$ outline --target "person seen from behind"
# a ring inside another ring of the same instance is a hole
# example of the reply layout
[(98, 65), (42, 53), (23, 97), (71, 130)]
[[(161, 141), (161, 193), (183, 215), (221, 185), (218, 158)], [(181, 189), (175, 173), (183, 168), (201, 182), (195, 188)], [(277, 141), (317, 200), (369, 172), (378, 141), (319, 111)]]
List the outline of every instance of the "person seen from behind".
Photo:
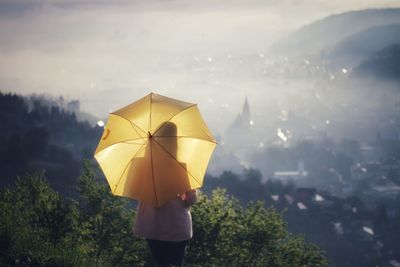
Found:
[[(150, 203), (139, 201), (137, 210), (136, 219), (133, 229), (134, 234), (141, 238), (145, 238), (147, 242), (157, 266), (163, 267), (172, 266), (183, 266), (184, 259), (188, 242), (193, 237), (192, 223), (192, 219), (190, 211), (190, 207), (197, 202), (198, 195), (196, 188), (176, 195), (176, 197), (159, 207), (157, 207)], [(169, 143), (164, 145), (164, 149), (175, 159), (177, 159), (178, 143), (176, 138), (171, 138), (177, 136), (177, 132), (176, 125), (170, 122), (166, 122), (156, 134), (161, 137), (169, 137)], [(172, 165), (164, 175), (166, 180), (168, 176), (173, 176), (180, 177), (179, 172), (185, 169), (186, 163), (179, 162), (180, 166), (177, 171)]]
[(146, 239), (154, 259), (158, 266), (162, 267), (171, 266), (183, 266), (183, 263), (186, 251), (187, 244), (193, 235), (190, 207), (197, 202), (197, 192), (195, 189), (179, 195), (177, 198), (169, 202), (158, 208), (143, 202), (139, 202), (135, 223), (133, 231), (138, 236)]

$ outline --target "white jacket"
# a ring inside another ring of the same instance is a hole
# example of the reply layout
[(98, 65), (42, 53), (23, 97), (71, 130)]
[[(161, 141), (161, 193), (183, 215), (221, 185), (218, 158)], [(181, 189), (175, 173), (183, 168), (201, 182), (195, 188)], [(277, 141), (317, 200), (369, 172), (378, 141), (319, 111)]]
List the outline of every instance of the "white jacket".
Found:
[(192, 224), (192, 220), (190, 210), (190, 206), (197, 202), (197, 191), (193, 190), (182, 194), (175, 199), (157, 208), (150, 204), (139, 201), (133, 232), (138, 236), (143, 238), (150, 239), (168, 241), (182, 241), (191, 239), (193, 235)]

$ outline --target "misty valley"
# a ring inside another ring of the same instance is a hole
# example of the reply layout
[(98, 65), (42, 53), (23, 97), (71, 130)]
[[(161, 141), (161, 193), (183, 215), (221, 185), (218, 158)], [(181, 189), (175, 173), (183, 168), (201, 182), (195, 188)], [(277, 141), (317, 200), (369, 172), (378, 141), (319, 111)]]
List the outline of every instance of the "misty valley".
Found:
[[(328, 16), (305, 26), (272, 44), (264, 51), (241, 54), (227, 51), (211, 54), (204, 52), (177, 57), (165, 55), (168, 63), (162, 66), (156, 64), (143, 72), (140, 80), (129, 89), (104, 89), (95, 94), (85, 93), (79, 100), (61, 92), (24, 94), (15, 92), (12, 88), (0, 87), (0, 188), (0, 244), (0, 266), (152, 266), (151, 256), (143, 242), (129, 233), (137, 202), (112, 196), (105, 179), (93, 157), (98, 141), (102, 137), (107, 115), (117, 104), (129, 102), (144, 91), (183, 96), (197, 102), (218, 143), (207, 170), (198, 206), (193, 207), (194, 238), (189, 244), (187, 266), (331, 266), (352, 267), (377, 266), (400, 267), (400, 8), (359, 10)], [(151, 77), (157, 80), (154, 84), (148, 82)]]

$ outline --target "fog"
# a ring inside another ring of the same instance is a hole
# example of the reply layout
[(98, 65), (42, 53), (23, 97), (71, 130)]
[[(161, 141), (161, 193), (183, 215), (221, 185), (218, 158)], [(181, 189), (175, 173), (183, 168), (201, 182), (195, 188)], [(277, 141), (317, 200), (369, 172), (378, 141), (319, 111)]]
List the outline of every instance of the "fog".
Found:
[[(378, 82), (359, 82), (348, 78), (352, 70), (346, 66), (332, 66), (322, 58), (314, 55), (304, 55), (293, 57), (273, 53), (269, 48), (301, 27), (332, 14), (353, 10), (384, 7), (400, 7), (399, 1), (317, 1), (305, 0), (300, 2), (291, 0), (279, 1), (131, 1), (76, 1), (0, 1), (0, 90), (24, 94), (39, 93), (49, 93), (80, 101), (82, 110), (101, 118), (106, 118), (108, 113), (151, 92), (159, 93), (198, 104), (206, 120), (222, 146), (229, 135), (228, 128), (240, 112), (246, 96), (250, 105), (252, 134), (246, 141), (251, 150), (264, 147), (283, 140), (287, 143), (304, 138), (315, 138), (325, 135), (341, 138), (353, 138), (366, 141), (371, 139), (383, 125), (377, 126), (380, 114), (385, 112), (384, 106), (391, 111), (399, 97), (389, 85)], [(242, 157), (247, 153), (232, 151)]]
[[(33, 172), (43, 173), (53, 188), (66, 196), (74, 196), (79, 175), (88, 173), (82, 165), (96, 164), (93, 155), (109, 113), (152, 92), (198, 104), (200, 110), (218, 143), (208, 166), (202, 192), (209, 195), (214, 188), (222, 188), (244, 205), (250, 201), (260, 201), (281, 213), (290, 233), (304, 235), (307, 241), (317, 244), (330, 260), (330, 266), (400, 266), (400, 253), (398, 249), (400, 205), (400, 6), (399, 0), (203, 0), (199, 1), (157, 0), (98, 0), (0, 0), (0, 114), (3, 126), (0, 136), (0, 187), (13, 183), (14, 177)], [(11, 242), (0, 262), (37, 262), (35, 256), (15, 254)], [(13, 208), (8, 192), (4, 191), (3, 206)]]

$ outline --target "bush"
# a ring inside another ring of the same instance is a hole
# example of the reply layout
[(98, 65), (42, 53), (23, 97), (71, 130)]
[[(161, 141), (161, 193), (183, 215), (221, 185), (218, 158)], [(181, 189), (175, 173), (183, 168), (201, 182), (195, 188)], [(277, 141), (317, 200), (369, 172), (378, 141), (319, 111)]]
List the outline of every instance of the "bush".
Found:
[(84, 262), (80, 259), (75, 246), (66, 243), (69, 234), (71, 233), (74, 219), (71, 205), (62, 199), (59, 194), (53, 191), (44, 179), (42, 174), (35, 174), (21, 178), (17, 178), (13, 189), (6, 189), (1, 192), (0, 197), (0, 241), (1, 252), (0, 265), (11, 266), (17, 265), (24, 266), (70, 266), (79, 265)]
[[(35, 174), (16, 179), (15, 187), (3, 190), (0, 194), (0, 266), (150, 266), (154, 265), (146, 243), (132, 235), (131, 229), (135, 215), (134, 209), (127, 199), (113, 196), (108, 187), (88, 164), (80, 178), (78, 187), (79, 197), (75, 199), (66, 199), (50, 188), (42, 174)], [(316, 246), (304, 242), (303, 237), (289, 234), (280, 214), (271, 209), (265, 209), (262, 202), (251, 203), (244, 209), (236, 199), (230, 197), (222, 190), (215, 190), (210, 197), (200, 193), (199, 202), (192, 208), (194, 238), (190, 241), (186, 260), (187, 266), (321, 266), (327, 263), (321, 252)]]
[(326, 265), (326, 261), (321, 252), (315, 245), (305, 243), (303, 237), (290, 235), (286, 230), (286, 226), (280, 215), (274, 209), (266, 209), (262, 202), (251, 203), (244, 209), (237, 200), (226, 195), (224, 190), (218, 189), (213, 191), (211, 198), (200, 194), (200, 200), (193, 208), (192, 213), (193, 219), (194, 237), (189, 244), (189, 248), (186, 262), (192, 266), (321, 266)]

